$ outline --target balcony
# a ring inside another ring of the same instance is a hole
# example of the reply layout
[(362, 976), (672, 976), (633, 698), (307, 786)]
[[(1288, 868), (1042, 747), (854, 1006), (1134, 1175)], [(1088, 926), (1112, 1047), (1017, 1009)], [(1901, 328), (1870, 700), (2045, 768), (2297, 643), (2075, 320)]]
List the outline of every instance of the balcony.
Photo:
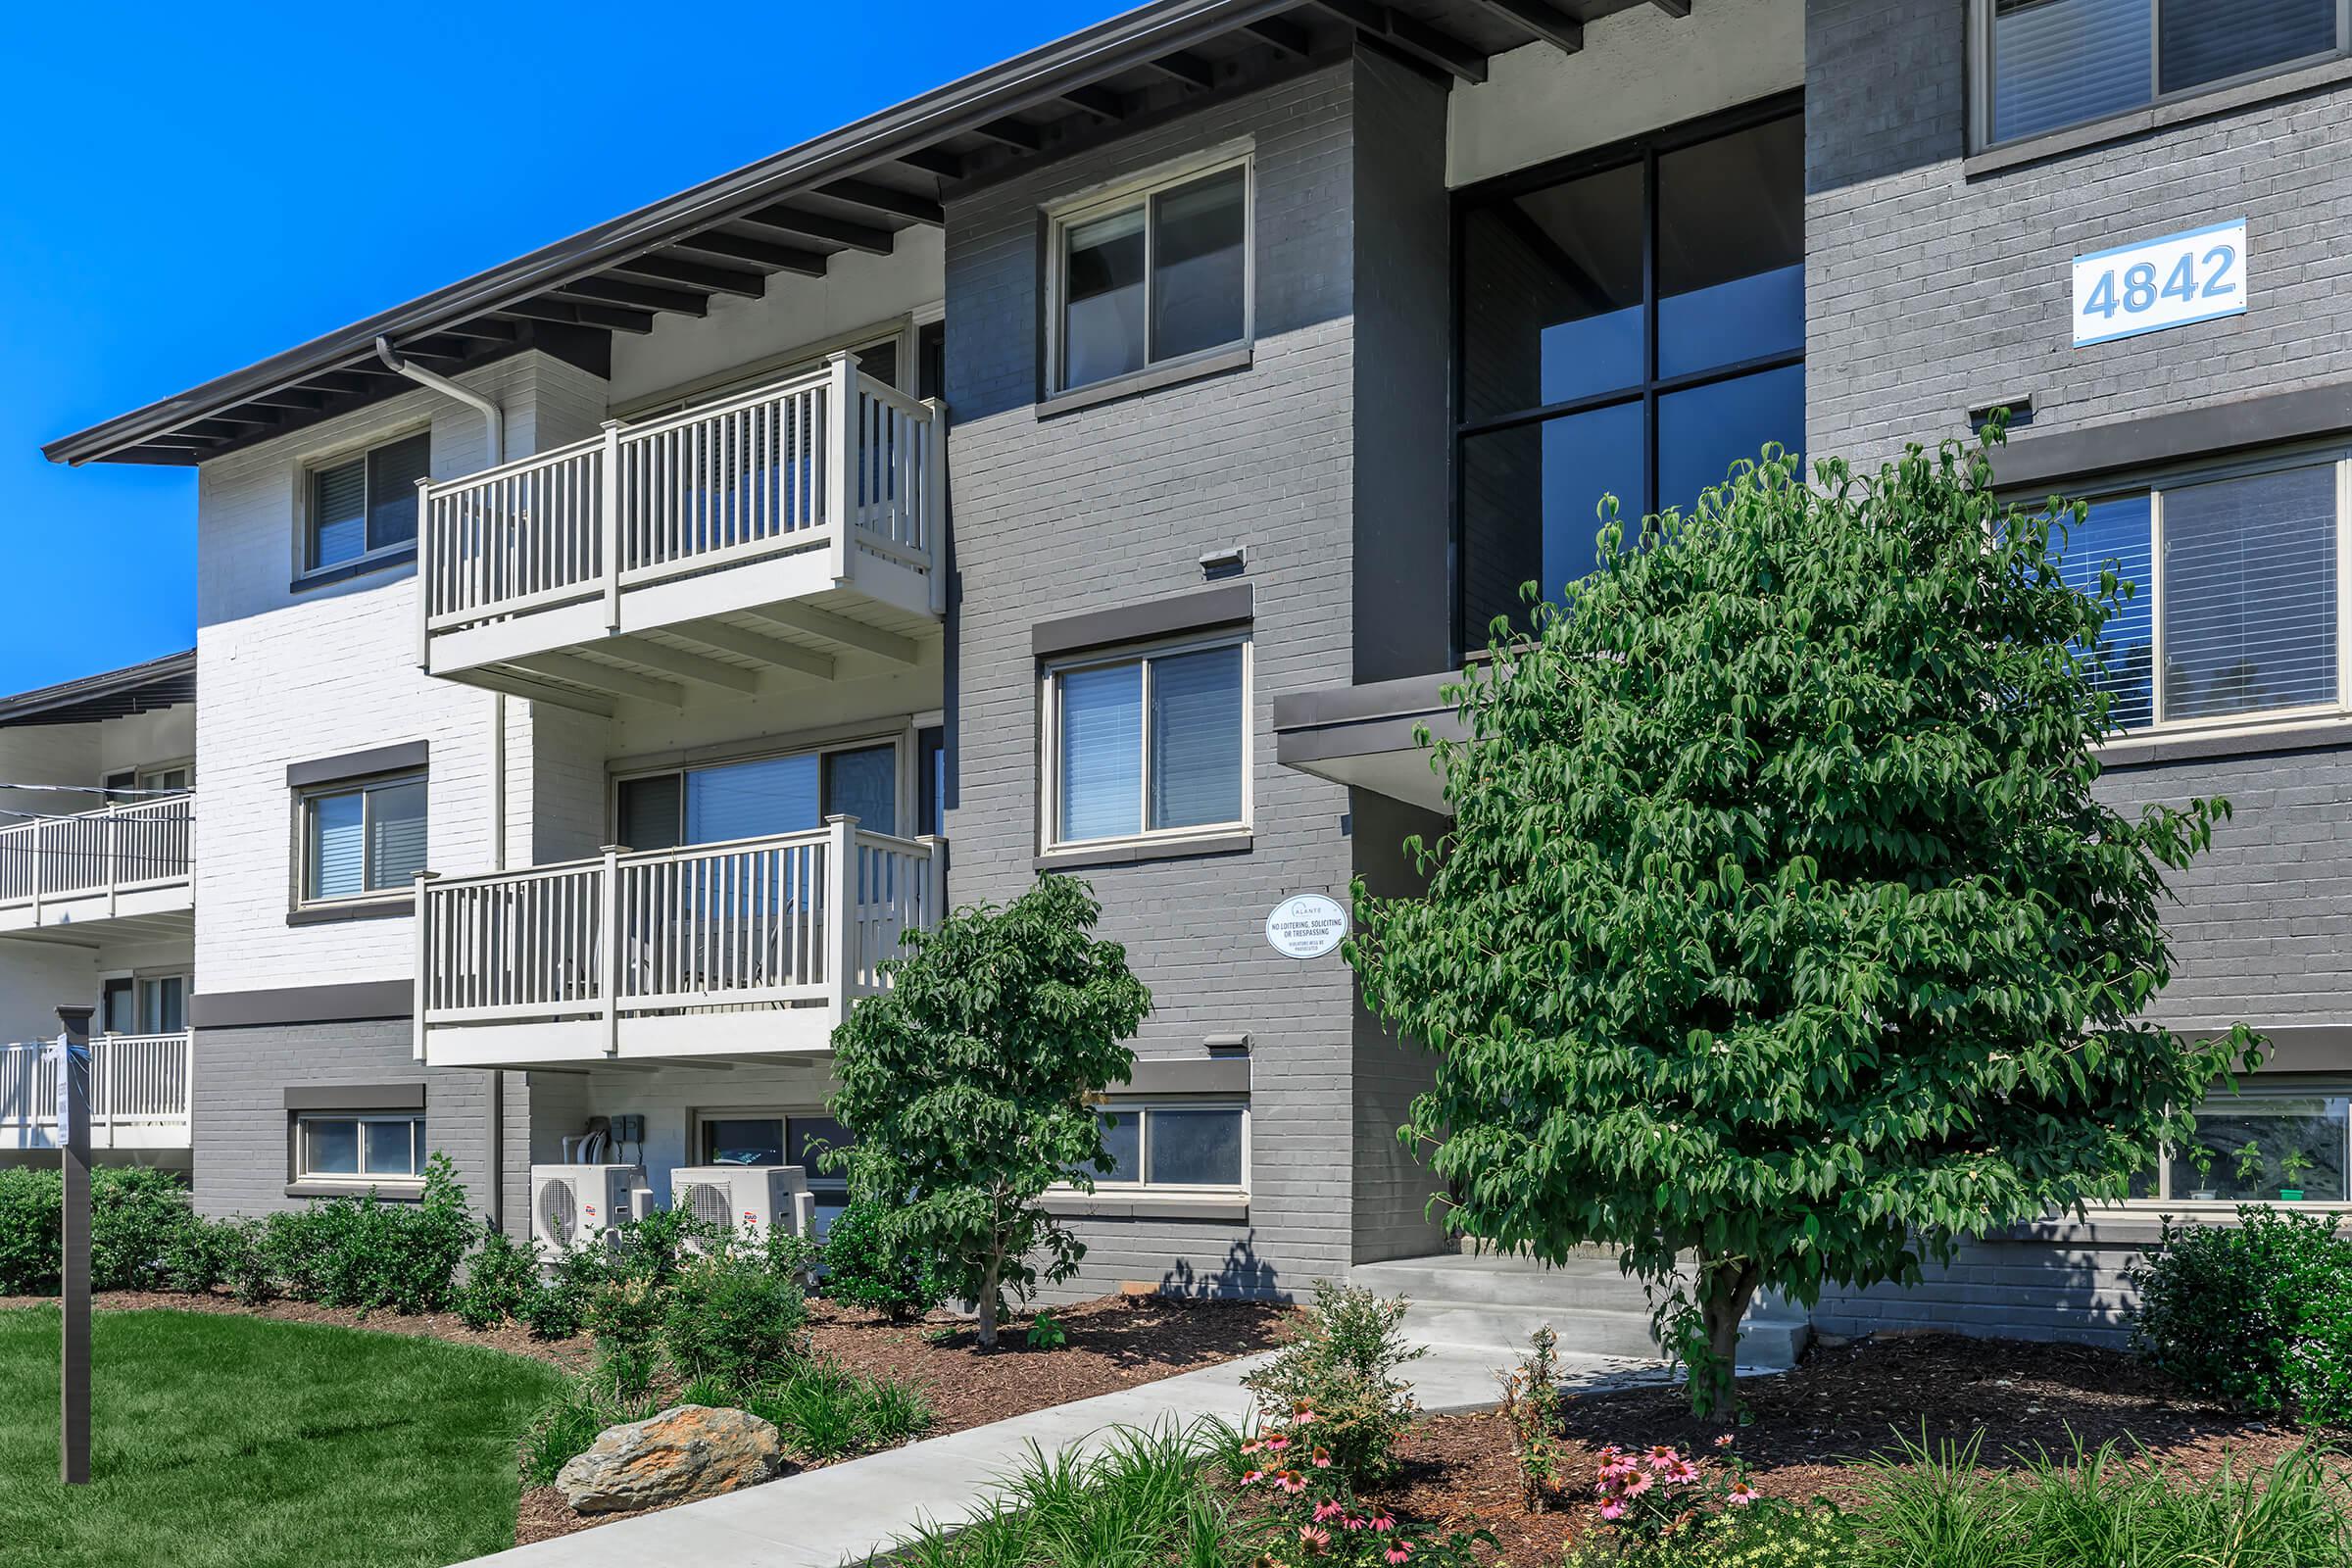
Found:
[(885, 988), (879, 965), (898, 952), (903, 931), (934, 925), (943, 906), (944, 845), (863, 831), (852, 817), (836, 817), (816, 830), (653, 852), (609, 851), (598, 858), (490, 875), (421, 878), (418, 882), (416, 1056), (430, 1065), (517, 1067), (689, 1057), (756, 1060), (822, 1051), (853, 1002)]
[[(184, 1031), (170, 1034), (98, 1036), (91, 1040), (91, 1145), (98, 1150), (183, 1150), (191, 1147), (192, 1037)], [(0, 1045), (0, 1150), (45, 1150), (58, 1148), (57, 1065), (51, 1041)]]
[(66, 927), (112, 921), (107, 936), (188, 935), (193, 903), (191, 871), (193, 797), (178, 796), (116, 806), (84, 814), (24, 822), (0, 828), (0, 934), (41, 935)]
[(837, 355), (818, 370), (715, 404), (633, 424), (608, 422), (601, 436), (459, 479), (420, 487), (421, 662), (430, 673), (608, 714), (620, 697), (682, 707), (690, 690), (756, 693), (774, 672), (829, 681), (843, 656), (914, 663), (918, 638), (936, 633), (945, 603), (937, 560), (945, 498), (941, 412), (858, 371), (855, 356)]

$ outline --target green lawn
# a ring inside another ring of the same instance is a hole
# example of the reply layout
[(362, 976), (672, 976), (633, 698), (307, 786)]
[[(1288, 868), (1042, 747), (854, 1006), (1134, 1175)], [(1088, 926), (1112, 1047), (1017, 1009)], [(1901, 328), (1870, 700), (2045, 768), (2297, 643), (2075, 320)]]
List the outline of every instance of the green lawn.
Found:
[(177, 1311), (107, 1312), (95, 1318), (93, 1484), (71, 1492), (57, 1483), (59, 1312), (45, 1309), (0, 1311), (0, 1564), (70, 1568), (394, 1568), (445, 1564), (512, 1545), (517, 1490), (516, 1440), (532, 1414), (562, 1381), (551, 1367), (486, 1349), (364, 1331)]

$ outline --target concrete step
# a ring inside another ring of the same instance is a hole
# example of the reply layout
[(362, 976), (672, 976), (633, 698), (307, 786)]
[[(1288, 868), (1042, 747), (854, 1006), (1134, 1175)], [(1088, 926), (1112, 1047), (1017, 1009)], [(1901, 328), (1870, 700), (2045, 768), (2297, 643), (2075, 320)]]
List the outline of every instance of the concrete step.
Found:
[[(1612, 1254), (1575, 1258), (1566, 1267), (1548, 1268), (1518, 1257), (1447, 1254), (1352, 1267), (1349, 1281), (1383, 1296), (1404, 1298), (1413, 1303), (1405, 1321), (1406, 1336), (1443, 1353), (1490, 1357), (1497, 1370), (1514, 1364), (1527, 1353), (1531, 1336), (1539, 1327), (1551, 1327), (1562, 1355), (1652, 1362), (1662, 1354), (1650, 1332), (1650, 1307), (1641, 1282), (1622, 1275)], [(1801, 1316), (1767, 1305), (1743, 1327), (1740, 1360), (1743, 1369), (1778, 1372), (1793, 1365), (1805, 1343), (1808, 1328)]]

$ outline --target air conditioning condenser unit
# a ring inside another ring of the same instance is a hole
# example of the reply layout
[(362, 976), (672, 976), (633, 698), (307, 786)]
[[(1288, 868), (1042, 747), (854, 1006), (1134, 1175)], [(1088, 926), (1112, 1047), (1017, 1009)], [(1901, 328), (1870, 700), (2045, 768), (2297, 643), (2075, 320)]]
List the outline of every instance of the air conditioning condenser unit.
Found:
[(718, 1165), (675, 1168), (671, 1173), (670, 1207), (734, 1233), (738, 1239), (757, 1245), (779, 1226), (792, 1235), (809, 1235), (813, 1223), (814, 1203), (800, 1166)]
[(634, 1164), (533, 1164), (530, 1169), (532, 1238), (540, 1247), (562, 1252), (601, 1239), (609, 1231), (634, 1218), (632, 1194), (646, 1183), (642, 1167)]

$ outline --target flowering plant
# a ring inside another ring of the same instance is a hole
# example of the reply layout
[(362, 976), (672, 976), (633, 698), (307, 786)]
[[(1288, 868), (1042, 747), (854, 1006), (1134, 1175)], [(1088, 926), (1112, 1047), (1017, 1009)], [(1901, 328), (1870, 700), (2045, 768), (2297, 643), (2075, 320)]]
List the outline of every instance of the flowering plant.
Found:
[(1733, 1440), (1727, 1435), (1714, 1441), (1719, 1459), (1686, 1453), (1673, 1446), (1658, 1445), (1637, 1453), (1612, 1445), (1599, 1450), (1594, 1487), (1600, 1517), (1621, 1534), (1646, 1542), (1657, 1542), (1689, 1525), (1752, 1504), (1761, 1495), (1747, 1479), (1744, 1465), (1729, 1451)]
[(1406, 1529), (1389, 1508), (1359, 1501), (1319, 1430), (1316, 1412), (1303, 1405), (1238, 1444), (1236, 1484), (1246, 1493), (1266, 1499), (1264, 1546), (1251, 1568), (1470, 1568), (1474, 1545), (1497, 1544), (1485, 1530), (1435, 1537)]
[(1523, 1488), (1523, 1505), (1528, 1512), (1541, 1512), (1559, 1500), (1567, 1486), (1567, 1461), (1560, 1431), (1565, 1397), (1559, 1386), (1555, 1332), (1546, 1325), (1536, 1330), (1531, 1338), (1531, 1352), (1512, 1372), (1496, 1375), (1502, 1387), (1502, 1412), (1511, 1429), (1513, 1452), (1520, 1470)]

